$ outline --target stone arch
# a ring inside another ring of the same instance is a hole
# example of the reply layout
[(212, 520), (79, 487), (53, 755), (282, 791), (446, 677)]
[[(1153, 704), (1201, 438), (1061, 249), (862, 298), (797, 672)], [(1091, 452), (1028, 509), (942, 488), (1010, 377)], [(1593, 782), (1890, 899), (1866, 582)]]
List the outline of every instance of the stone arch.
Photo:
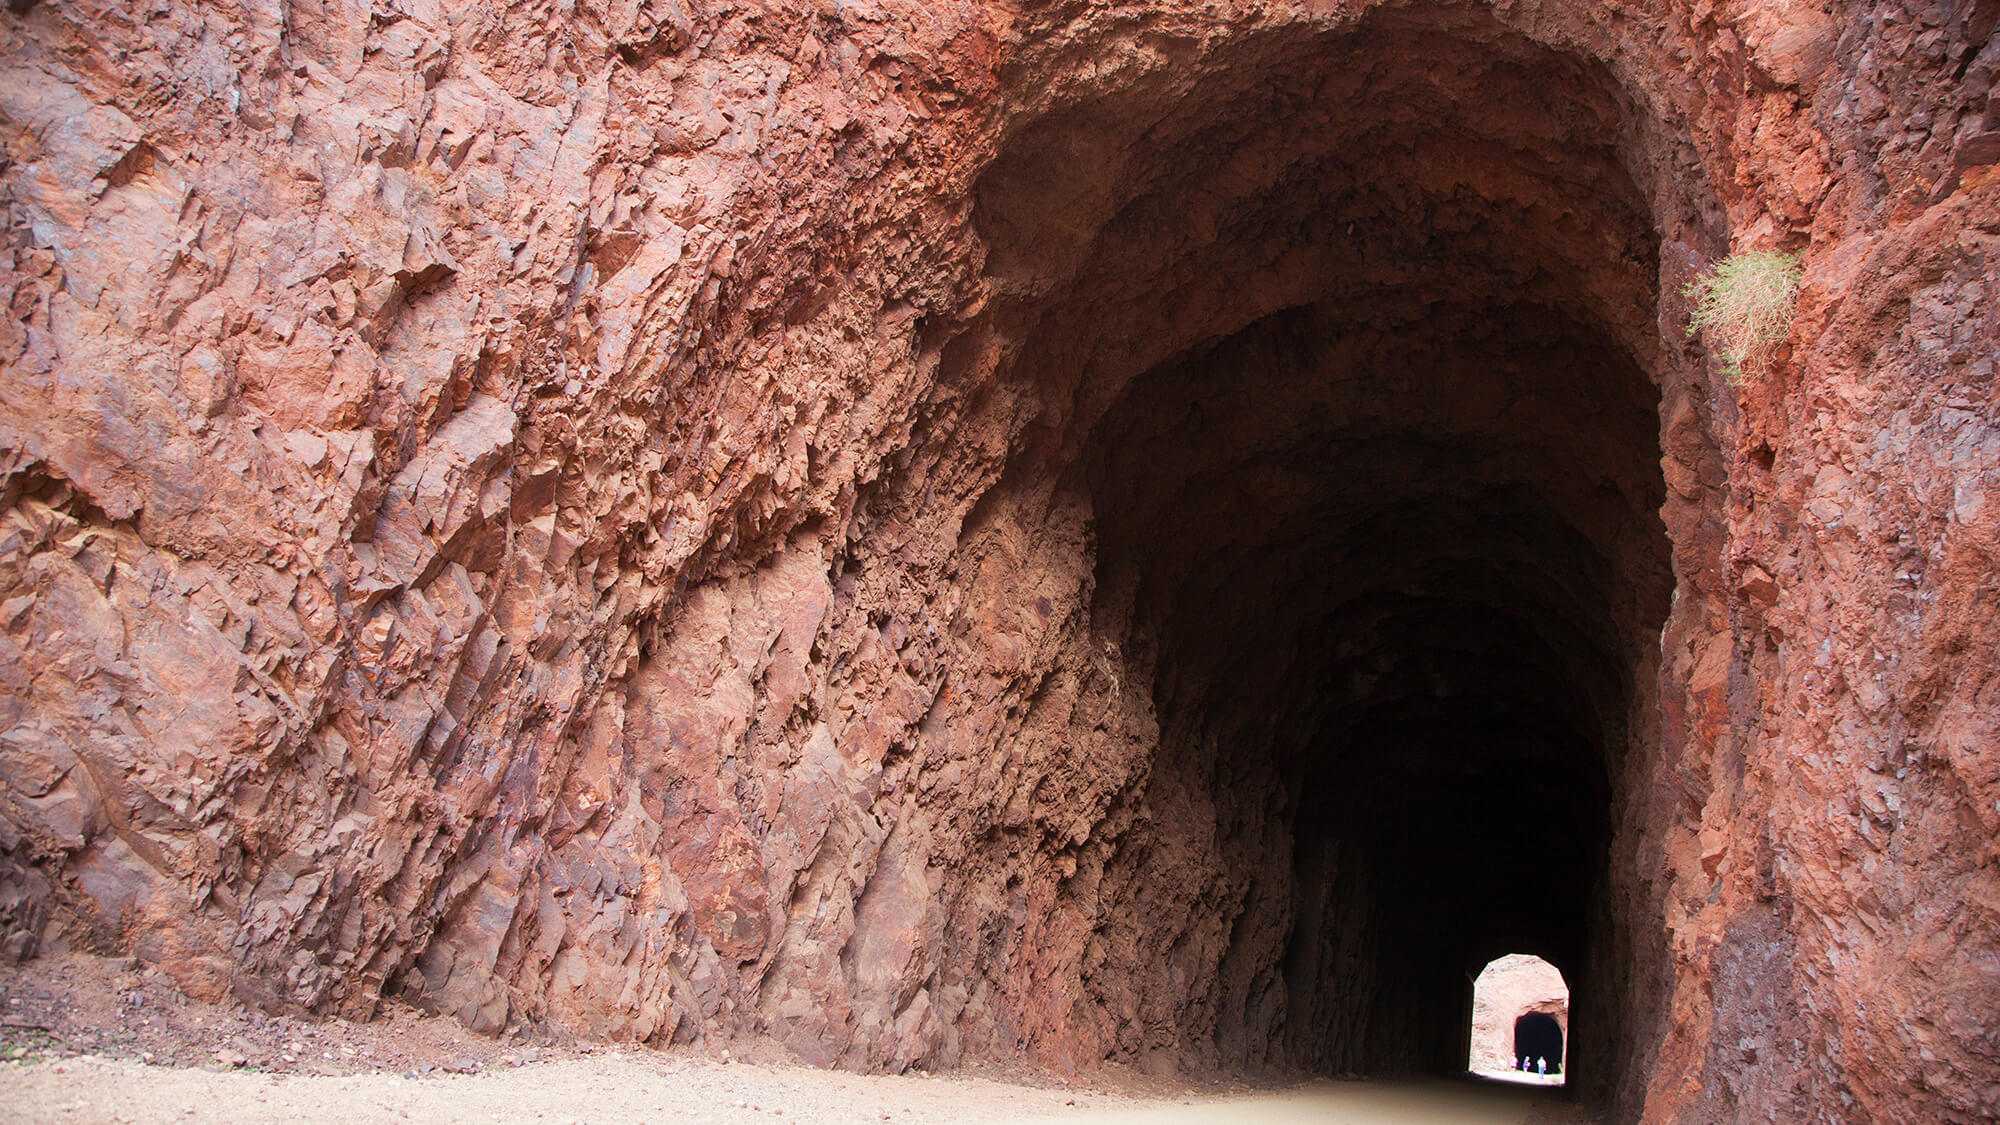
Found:
[[(1438, 935), (1485, 930), (1505, 948), (1545, 948), (1581, 969), (1583, 1012), (1614, 1057), (1640, 1034), (1612, 998), (1653, 972), (1612, 887), (1631, 876), (1613, 842), (1641, 829), (1623, 810), (1657, 746), (1658, 641), (1674, 584), (1662, 506), (1684, 526), (1700, 497), (1671, 498), (1658, 473), (1668, 418), (1706, 394), (1701, 371), (1657, 331), (1678, 265), (1662, 261), (1663, 238), (1713, 241), (1713, 200), (1660, 174), (1690, 143), (1657, 110), (1629, 60), (1471, 8), (1414, 6), (1232, 34), (1164, 27), (1122, 45), (1129, 67), (1025, 92), (975, 190), (990, 303), (941, 354), (985, 373), (1010, 422), (1008, 456), (959, 538), (961, 556), (981, 556), (1060, 520), (1059, 567), (1082, 575), (1072, 626), (1098, 683), (1149, 687), (1066, 720), (1078, 745), (1158, 740), (1134, 768), (1145, 784), (1106, 807), (1139, 823), (1123, 847), (1078, 859), (1107, 903), (1078, 911), (1089, 981), (1045, 1032), (1067, 1052), (1141, 1058), (1176, 1048), (1225, 1063), (1373, 1073), (1461, 1068), (1470, 985), (1456, 969), (1477, 951)], [(1516, 822), (1542, 826), (1546, 878), (1516, 878), (1478, 848)], [(1190, 891), (1140, 927), (1163, 881)], [(1144, 1033), (1111, 1013), (1155, 1011), (1164, 1032)], [(1169, 981), (1152, 968), (1179, 958), (1189, 967)], [(1669, 457), (1714, 458), (1698, 439)]]

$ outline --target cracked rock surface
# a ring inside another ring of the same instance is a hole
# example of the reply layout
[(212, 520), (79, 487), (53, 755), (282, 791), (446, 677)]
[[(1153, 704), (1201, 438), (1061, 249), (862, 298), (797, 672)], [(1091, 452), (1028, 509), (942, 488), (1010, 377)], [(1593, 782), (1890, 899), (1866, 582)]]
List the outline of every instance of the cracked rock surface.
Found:
[[(2000, 1111), (2000, 633), (2000, 404), (1996, 397), (2000, 9), (1988, 0), (1659, 4), (786, 0), (28, 2), (0, 15), (0, 955), (73, 948), (130, 953), (193, 997), (360, 1020), (407, 1001), (489, 1034), (520, 1026), (658, 1044), (768, 1036), (809, 1064), (892, 1071), (1015, 1058), (1053, 1069), (1381, 1075), (1463, 1069), (1473, 973), (1504, 952), (1546, 956), (1571, 982), (1571, 1085), (1617, 1121), (1989, 1120)], [(1731, 250), (1800, 252), (1797, 316), (1774, 361), (1733, 383), (1687, 332), (1686, 284)]]

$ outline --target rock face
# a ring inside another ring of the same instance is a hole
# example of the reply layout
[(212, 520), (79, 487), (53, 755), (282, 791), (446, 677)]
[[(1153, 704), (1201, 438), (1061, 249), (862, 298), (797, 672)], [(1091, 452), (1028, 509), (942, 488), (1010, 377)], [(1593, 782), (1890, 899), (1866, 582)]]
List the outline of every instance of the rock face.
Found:
[[(1576, 1083), (1623, 1121), (1989, 1120), (2000, 1111), (2000, 559), (1997, 7), (1987, 0), (1910, 3), (1133, 3), (316, 0), (135, 6), (25, 0), (0, 15), (0, 181), (10, 226), (0, 265), (0, 952), (59, 942), (130, 949), (193, 993), (365, 1017), (395, 993), (491, 1032), (524, 1020), (621, 1040), (770, 1034), (817, 1063), (891, 1069), (978, 1057), (1338, 1073), (1461, 1068), (1472, 972), (1502, 952), (1540, 952), (1573, 984)], [(1788, 347), (1734, 386), (1685, 331), (1685, 283), (1734, 247), (1801, 251), (1805, 280)]]
[[(1469, 1069), (1492, 1072), (1515, 1069), (1521, 1049), (1516, 1040), (1516, 1021), (1528, 1015), (1544, 1015), (1553, 1020), (1561, 1032), (1564, 1045), (1568, 1044), (1568, 988), (1559, 971), (1545, 960), (1529, 955), (1510, 954), (1489, 964), (1475, 980), (1469, 1058)], [(1547, 1059), (1550, 1075), (1561, 1071), (1561, 1056)]]

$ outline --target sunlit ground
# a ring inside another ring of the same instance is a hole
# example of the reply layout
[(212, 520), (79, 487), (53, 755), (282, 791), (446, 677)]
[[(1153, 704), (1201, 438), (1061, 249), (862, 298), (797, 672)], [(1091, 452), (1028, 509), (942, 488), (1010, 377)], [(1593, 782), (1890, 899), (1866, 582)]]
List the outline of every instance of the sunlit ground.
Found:
[(1559, 1087), (1564, 1085), (1564, 1077), (1559, 1074), (1544, 1075), (1512, 1069), (1498, 1068), (1472, 1068), (1470, 1072), (1478, 1077), (1526, 1085), (1546, 1087)]

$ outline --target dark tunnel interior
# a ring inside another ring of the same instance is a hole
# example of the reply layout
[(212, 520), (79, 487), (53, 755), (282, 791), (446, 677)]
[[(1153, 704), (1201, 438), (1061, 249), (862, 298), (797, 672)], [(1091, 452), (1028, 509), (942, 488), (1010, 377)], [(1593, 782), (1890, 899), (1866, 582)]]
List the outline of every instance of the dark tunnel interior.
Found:
[(1321, 307), (1285, 310), (1184, 361), (1148, 372), (1105, 421), (1092, 470), (1104, 586), (1132, 585), (1156, 665), (1163, 757), (1229, 780), (1218, 803), (1245, 839), (1268, 836), (1273, 806), (1286, 811), (1293, 917), (1285, 955), (1288, 1056), (1333, 1073), (1449, 1072), (1462, 1067), (1470, 975), (1497, 953), (1525, 948), (1567, 967), (1586, 963), (1611, 839), (1611, 777), (1625, 737), (1635, 647), (1665, 607), (1639, 605), (1630, 567), (1663, 593), (1664, 538), (1648, 519), (1659, 500), (1648, 383), (1615, 348), (1558, 312), (1541, 308), (1433, 309), (1388, 331)]
[[(1200, 778), (1241, 861), (1284, 873), (1245, 907), (1282, 912), (1282, 1013), (1252, 1028), (1218, 1021), (1219, 1056), (1348, 1075), (1463, 1071), (1472, 974), (1500, 952), (1533, 951), (1561, 967), (1578, 989), (1572, 1018), (1592, 1035), (1612, 1032), (1620, 967), (1605, 890), (1618, 768), (1634, 737), (1672, 585), (1661, 507), (1655, 226), (1627, 163), (1634, 111), (1602, 66), (1531, 43), (1473, 12), (1382, 13), (1340, 38), (1247, 43), (1228, 82), (1107, 98), (1027, 126), (980, 186), (995, 285), (1015, 300), (1020, 370), (1045, 405), (1022, 445), (1088, 493), (1096, 534), (1098, 598), (1130, 607), (1133, 656), (1150, 664), (1161, 742), (1156, 772)], [(1259, 998), (1214, 996), (1216, 1011), (1256, 1010)]]
[(1552, 1015), (1538, 1012), (1528, 1012), (1515, 1019), (1513, 1034), (1513, 1054), (1518, 1058), (1526, 1060), (1522, 1069), (1541, 1071), (1545, 1065), (1547, 1074), (1560, 1074), (1563, 1055), (1563, 1034), (1560, 1024)]

